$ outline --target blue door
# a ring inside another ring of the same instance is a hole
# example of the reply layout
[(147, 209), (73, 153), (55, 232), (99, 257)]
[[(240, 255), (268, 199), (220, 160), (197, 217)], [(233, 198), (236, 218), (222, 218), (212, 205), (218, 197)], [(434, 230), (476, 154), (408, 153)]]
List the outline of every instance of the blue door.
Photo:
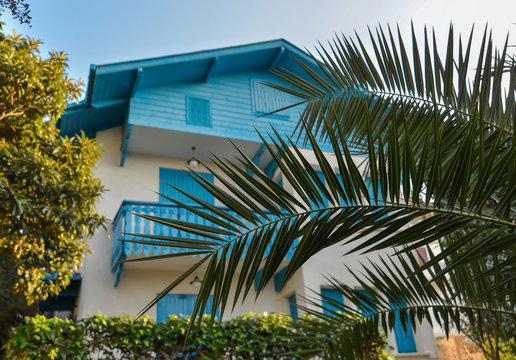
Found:
[[(166, 294), (157, 304), (157, 322), (167, 322), (169, 315), (179, 315), (188, 316), (192, 314), (197, 299), (197, 295), (181, 294)], [(210, 315), (213, 303), (213, 296), (210, 296), (205, 309), (205, 314)], [(215, 315), (218, 316), (218, 309)]]
[[(169, 184), (173, 185), (211, 204), (214, 204), (214, 196), (211, 194), (201, 185), (182, 170), (164, 168), (160, 168), (159, 173), (160, 182), (159, 187), (159, 193), (179, 201), (186, 204), (191, 205), (195, 203), (185, 195), (168, 185)], [(204, 178), (213, 183), (214, 178), (213, 174), (201, 173)], [(170, 203), (169, 201), (162, 197), (158, 200), (163, 203)]]

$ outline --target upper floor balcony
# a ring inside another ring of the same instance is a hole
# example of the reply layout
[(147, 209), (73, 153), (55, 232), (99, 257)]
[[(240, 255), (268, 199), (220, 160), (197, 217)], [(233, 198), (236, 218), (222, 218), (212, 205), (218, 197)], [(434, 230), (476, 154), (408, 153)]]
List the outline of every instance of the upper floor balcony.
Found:
[[(113, 247), (111, 261), (112, 271), (115, 277), (115, 286), (118, 285), (123, 267), (123, 263), (118, 262), (129, 257), (138, 257), (164, 255), (168, 254), (181, 252), (185, 250), (174, 247), (143, 244), (126, 241), (124, 240), (150, 240), (139, 235), (151, 235), (179, 237), (199, 239), (199, 236), (183, 231), (171, 228), (136, 215), (141, 214), (205, 225), (213, 226), (217, 225), (181, 207), (171, 203), (148, 202), (124, 200), (121, 205), (115, 217), (113, 224)], [(248, 225), (247, 221), (234, 212), (224, 207), (218, 207), (238, 219), (244, 224)], [(297, 241), (287, 254), (287, 259), (290, 260), (293, 254)], [(268, 217), (274, 218), (273, 214)], [(197, 205), (197, 208), (203, 208)]]

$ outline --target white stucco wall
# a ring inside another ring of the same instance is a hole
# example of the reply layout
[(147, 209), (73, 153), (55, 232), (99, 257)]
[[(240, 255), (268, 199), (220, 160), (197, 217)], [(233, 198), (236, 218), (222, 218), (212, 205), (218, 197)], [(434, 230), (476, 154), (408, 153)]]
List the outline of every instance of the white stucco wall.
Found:
[[(124, 314), (135, 315), (164, 288), (199, 258), (184, 259), (177, 262), (172, 261), (126, 264), (118, 287), (114, 287), (111, 269), (112, 239), (101, 229), (89, 243), (94, 254), (87, 257), (81, 271), (83, 279), (78, 311), (79, 318), (99, 312), (109, 315)], [(185, 164), (184, 160), (146, 155), (128, 154), (124, 166), (120, 166), (121, 127), (97, 132), (97, 142), (103, 144), (104, 158), (98, 162), (97, 175), (107, 190), (98, 204), (98, 211), (109, 219), (113, 219), (123, 200), (158, 201), (159, 175), (159, 167), (183, 168)], [(309, 260), (294, 276), (279, 293), (275, 292), (273, 283), (269, 284), (256, 302), (254, 288), (244, 303), (239, 303), (232, 314), (229, 304), (224, 319), (246, 312), (282, 312), (289, 313), (288, 297), (294, 293), (298, 296), (298, 303), (302, 303), (300, 297), (312, 295), (311, 290), (318, 290), (328, 283), (324, 276), (332, 276), (353, 286), (359, 286), (346, 271), (345, 265), (356, 269), (362, 260), (365, 264), (365, 257), (356, 254), (343, 256), (347, 249), (338, 244), (321, 252)], [(415, 339), (419, 358), (438, 358), (431, 327), (425, 322), (415, 330)], [(195, 294), (197, 289), (189, 284), (190, 278), (171, 293), (188, 294)], [(150, 317), (156, 317), (156, 306), (147, 312)], [(393, 334), (389, 334), (390, 343), (395, 346)], [(203, 279), (204, 271), (202, 267), (197, 274)]]
[[(79, 318), (99, 312), (109, 315), (124, 314), (135, 315), (161, 291), (181, 274), (180, 270), (186, 270), (187, 263), (191, 265), (200, 258), (181, 260), (182, 268), (177, 268), (172, 261), (150, 265), (138, 263), (125, 264), (119, 285), (114, 287), (111, 269), (112, 239), (101, 229), (88, 243), (94, 253), (86, 258), (81, 271), (83, 279), (78, 311)], [(123, 200), (158, 201), (159, 175), (159, 168), (164, 167), (181, 169), (186, 165), (184, 160), (133, 154), (128, 155), (124, 166), (120, 167), (120, 154), (121, 128), (115, 128), (97, 133), (97, 143), (103, 144), (103, 158), (97, 164), (96, 175), (101, 179), (106, 191), (98, 204), (98, 211), (109, 219), (113, 219)], [(232, 314), (229, 306), (224, 318), (247, 312), (288, 312), (288, 302), (283, 294), (275, 293), (273, 284), (269, 284), (256, 303), (254, 289), (243, 304), (239, 303)], [(172, 292), (180, 294), (195, 294), (197, 289), (189, 284), (188, 280)], [(150, 317), (156, 318), (156, 306), (147, 312)], [(197, 274), (202, 278), (203, 272), (202, 268)]]

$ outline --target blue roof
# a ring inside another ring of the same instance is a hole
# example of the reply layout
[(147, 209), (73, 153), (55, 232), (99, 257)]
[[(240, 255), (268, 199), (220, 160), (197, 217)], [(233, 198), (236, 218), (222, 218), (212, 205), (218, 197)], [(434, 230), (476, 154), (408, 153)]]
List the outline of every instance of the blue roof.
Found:
[(70, 136), (83, 131), (90, 137), (94, 137), (97, 131), (103, 130), (122, 125), (128, 114), (129, 101), (136, 91), (177, 83), (200, 81), (205, 81), (209, 78), (244, 71), (262, 69), (282, 68), (295, 73), (301, 73), (301, 67), (296, 63), (295, 58), (300, 58), (305, 62), (311, 63), (316, 67), (314, 60), (305, 52), (285, 40), (281, 39), (271, 41), (190, 53), (146, 59), (91, 66), (85, 99), (80, 103), (71, 105), (56, 125), (61, 129), (61, 134)]

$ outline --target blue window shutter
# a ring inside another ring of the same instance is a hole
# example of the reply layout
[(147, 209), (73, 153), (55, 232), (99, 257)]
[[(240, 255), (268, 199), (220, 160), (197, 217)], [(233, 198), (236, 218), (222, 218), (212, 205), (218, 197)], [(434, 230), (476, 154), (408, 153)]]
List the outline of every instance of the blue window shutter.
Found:
[(287, 270), (287, 267), (284, 267), (284, 268), (274, 275), (274, 287), (276, 292), (279, 292), (281, 289), (281, 285), (282, 283)]
[(289, 303), (290, 315), (293, 317), (298, 317), (298, 313), (297, 304), (296, 294), (292, 294), (288, 299)]
[[(251, 101), (253, 114), (260, 115), (266, 114), (285, 107), (289, 105), (288, 96), (287, 94), (261, 83), (259, 80), (251, 80), (250, 86), (251, 88)], [(282, 118), (288, 118), (289, 114), (288, 110), (284, 110), (270, 115), (273, 117)]]
[[(343, 180), (341, 174), (336, 174), (336, 176), (342, 188), (343, 187), (344, 189)], [(348, 201), (343, 198), (339, 195), (339, 200), (342, 205), (347, 205), (348, 203)]]
[[(376, 306), (371, 306), (361, 301), (361, 305), (358, 306), (358, 310), (360, 310), (363, 314), (368, 315), (373, 312), (377, 310)], [(372, 299), (371, 295), (366, 291), (364, 290), (358, 290), (359, 293), (370, 299)]]
[[(399, 353), (405, 353), (416, 352), (417, 350), (415, 342), (414, 335), (412, 327), (410, 320), (407, 321), (405, 325), (406, 327), (406, 333), (403, 328), (403, 325), (400, 318), (399, 311), (395, 311), (395, 323), (394, 330), (396, 341), (397, 349)], [(396, 307), (391, 301), (390, 304), (391, 308)]]
[(186, 104), (187, 109), (186, 120), (188, 124), (211, 127), (210, 101), (206, 99), (197, 98), (193, 97), (187, 97)]
[[(310, 201), (310, 205), (315, 208), (319, 207), (319, 206), (324, 207), (328, 207), (328, 205), (329, 203), (327, 198), (321, 193), (321, 196), (323, 200), (323, 204), (322, 205), (316, 206), (314, 202)], [(323, 173), (319, 171), (316, 171), (316, 174), (319, 179), (325, 186), (326, 184)], [(316, 213), (312, 213), (310, 217), (314, 217)], [(317, 186), (314, 181), (314, 185), (316, 186), (316, 189), (318, 189), (318, 186)], [(308, 172), (307, 173), (310, 177), (311, 180), (312, 178)]]
[[(372, 200), (371, 204), (375, 205), (376, 203), (374, 200), (374, 190), (373, 185), (370, 178), (368, 176), (365, 181), (371, 198)], [(382, 185), (378, 184), (378, 199), (382, 201), (383, 201), (383, 196), (381, 186)]]
[[(197, 295), (177, 294), (166, 294), (157, 304), (157, 322), (167, 322), (169, 315), (180, 315), (188, 316), (192, 314), (197, 299)], [(205, 309), (205, 314), (211, 315), (211, 310), (213, 303), (213, 296), (210, 296)], [(217, 310), (216, 316), (218, 316), (218, 308)]]
[[(318, 171), (316, 172), (318, 177), (325, 186), (326, 184), (323, 173), (320, 171)], [(327, 207), (329, 206), (329, 202), (328, 199), (323, 196), (323, 198), (324, 206)]]
[[(207, 191), (198, 183), (182, 170), (164, 168), (160, 168), (159, 175), (160, 180), (159, 189), (159, 193), (187, 204), (193, 204), (194, 202), (186, 196), (171, 187), (167, 184), (171, 184), (211, 204), (214, 204), (214, 196)], [(202, 176), (212, 183), (214, 179), (213, 174), (201, 173)], [(169, 201), (162, 197), (158, 200), (162, 203), (170, 203)]]
[(263, 268), (259, 270), (258, 271), (254, 278), (254, 282), (255, 290), (258, 291), (261, 280), (263, 273)]
[[(334, 301), (339, 304), (344, 304), (343, 299), (343, 295), (338, 290), (329, 288), (321, 288), (321, 295)], [(326, 299), (323, 298), (322, 302), (323, 304), (324, 310), (323, 308), (323, 313), (327, 315), (333, 315), (332, 312), (341, 311), (343, 310), (339, 308), (332, 303), (331, 303)]]

